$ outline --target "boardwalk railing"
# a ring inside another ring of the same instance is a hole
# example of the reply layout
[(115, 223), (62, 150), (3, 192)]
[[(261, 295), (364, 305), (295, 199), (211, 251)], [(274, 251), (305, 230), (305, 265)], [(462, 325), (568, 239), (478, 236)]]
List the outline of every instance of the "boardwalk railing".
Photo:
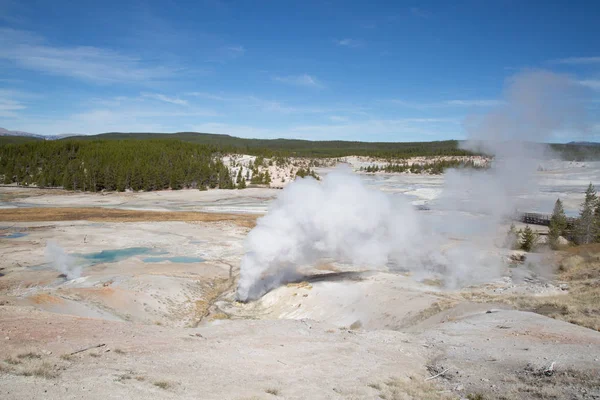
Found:
[[(518, 216), (518, 220), (522, 222), (527, 224), (548, 226), (550, 225), (551, 214), (535, 213), (519, 213)], [(571, 229), (574, 225), (577, 218), (567, 217), (567, 229)]]

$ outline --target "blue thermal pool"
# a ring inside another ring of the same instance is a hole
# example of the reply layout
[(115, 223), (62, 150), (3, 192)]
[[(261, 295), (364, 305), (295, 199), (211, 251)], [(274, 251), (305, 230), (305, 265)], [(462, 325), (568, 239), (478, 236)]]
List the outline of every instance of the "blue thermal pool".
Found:
[(2, 236), (2, 238), (7, 239), (14, 239), (23, 237), (28, 235), (27, 233), (19, 232), (16, 232), (12, 233)]
[(104, 250), (96, 253), (80, 254), (74, 255), (77, 257), (92, 263), (92, 264), (109, 263), (118, 262), (131, 257), (150, 254), (157, 255), (165, 254), (165, 252), (156, 249), (145, 247), (134, 247), (130, 248), (109, 250)]

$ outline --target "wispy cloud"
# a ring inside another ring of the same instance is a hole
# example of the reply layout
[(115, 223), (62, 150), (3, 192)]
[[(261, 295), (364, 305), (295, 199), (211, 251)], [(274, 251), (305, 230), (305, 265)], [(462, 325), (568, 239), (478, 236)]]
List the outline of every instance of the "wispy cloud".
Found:
[(362, 119), (369, 115), (370, 108), (368, 107), (355, 104), (343, 104), (339, 103), (326, 105), (316, 104), (291, 104), (278, 100), (258, 97), (254, 95), (236, 94), (200, 92), (187, 92), (186, 96), (199, 98), (226, 103), (228, 107), (235, 107), (236, 110), (240, 110), (251, 113), (255, 116), (257, 111), (269, 113), (288, 114), (310, 114), (345, 115), (360, 116)]
[(591, 57), (572, 57), (560, 59), (552, 60), (551, 62), (555, 64), (581, 65), (590, 64), (600, 64), (600, 56), (595, 56)]
[(347, 122), (349, 119), (347, 117), (335, 115), (331, 115), (333, 116), (329, 116), (329, 119), (334, 122)]
[(596, 90), (600, 90), (600, 80), (593, 80), (587, 79), (589, 80), (582, 80), (578, 81), (579, 84), (586, 87)]
[(420, 8), (416, 7), (411, 7), (410, 9), (410, 13), (414, 16), (421, 18), (428, 18), (430, 17), (430, 13)]
[(331, 108), (299, 106), (291, 105), (278, 101), (261, 98), (251, 95), (242, 95), (216, 94), (204, 92), (190, 92), (185, 95), (232, 104), (238, 109), (258, 110), (263, 112), (285, 114), (316, 114), (333, 112)]
[(298, 86), (310, 87), (315, 88), (322, 88), (323, 84), (316, 78), (310, 75), (306, 74), (294, 76), (282, 76), (284, 77), (278, 76), (273, 78), (275, 81), (287, 84)]
[(31, 119), (30, 113), (16, 116), (12, 125), (22, 130), (47, 135), (68, 133), (91, 134), (115, 131), (122, 132), (172, 132), (184, 130), (184, 126), (192, 121), (204, 121), (223, 117), (223, 115), (211, 109), (194, 106), (182, 108), (175, 104), (158, 104), (148, 101), (147, 96), (142, 95), (135, 97), (119, 97), (92, 101), (81, 111), (65, 115), (38, 115)]
[(0, 0), (0, 19), (8, 23), (13, 24), (20, 24), (25, 23), (26, 19), (20, 16), (20, 11), (27, 7), (26, 5), (21, 3), (14, 0)]
[(316, 125), (308, 125), (293, 127), (286, 132), (286, 136), (308, 139), (336, 138), (346, 140), (378, 140), (391, 141), (414, 140), (430, 140), (437, 135), (444, 134), (451, 138), (461, 136), (462, 132), (460, 120), (449, 118), (412, 118), (396, 119), (372, 118), (370, 119), (352, 122)]
[(198, 97), (207, 99), (211, 100), (224, 101), (232, 101), (236, 100), (240, 98), (239, 96), (231, 96), (220, 94), (216, 94), (205, 92), (189, 92), (185, 93), (185, 95), (186, 96)]
[(361, 47), (364, 45), (364, 41), (356, 39), (344, 38), (346, 39), (335, 39), (333, 42), (339, 46), (351, 48), (356, 48)]
[(228, 53), (231, 57), (237, 57), (241, 56), (245, 54), (246, 50), (243, 46), (228, 46), (224, 47), (224, 51)]
[(502, 101), (493, 99), (456, 99), (434, 102), (417, 102), (398, 99), (389, 100), (389, 102), (396, 105), (404, 107), (422, 110), (434, 108), (457, 107), (494, 107), (503, 104)]
[(221, 63), (225, 63), (236, 59), (242, 57), (246, 53), (246, 49), (240, 45), (233, 45), (235, 46), (228, 45), (218, 47), (212, 54), (209, 50), (207, 57), (207, 62)]
[(442, 103), (449, 106), (456, 106), (477, 107), (492, 107), (497, 106), (502, 104), (502, 101), (490, 99), (476, 99), (474, 100), (448, 100)]
[(1, 28), (0, 33), (0, 59), (11, 61), (20, 67), (54, 75), (65, 76), (98, 83), (115, 83), (144, 82), (161, 79), (172, 76), (177, 69), (158, 65), (154, 65), (138, 57), (124, 54), (112, 50), (90, 46), (62, 47), (49, 45), (41, 38), (28, 32), (5, 28)]
[(188, 106), (188, 101), (174, 97), (170, 97), (162, 94), (154, 93), (143, 93), (142, 95), (143, 97), (153, 99), (172, 104), (184, 106)]
[(384, 119), (373, 118), (356, 122), (342, 122), (327, 124), (299, 125), (279, 128), (268, 128), (216, 122), (194, 125), (193, 130), (197, 131), (215, 133), (224, 133), (244, 137), (285, 138), (294, 138), (320, 140), (327, 138), (345, 140), (383, 140), (390, 141), (413, 140), (430, 140), (437, 135), (446, 133), (449, 137), (462, 137), (462, 130), (460, 120), (428, 118)]
[(17, 90), (5, 89), (0, 89), (0, 117), (7, 118), (15, 118), (19, 116), (19, 111), (25, 110), (27, 107), (27, 100), (38, 97), (30, 93)]
[(0, 93), (0, 117), (7, 118), (13, 118), (17, 116), (17, 111), (25, 109), (27, 107), (23, 103), (10, 99), (4, 97)]

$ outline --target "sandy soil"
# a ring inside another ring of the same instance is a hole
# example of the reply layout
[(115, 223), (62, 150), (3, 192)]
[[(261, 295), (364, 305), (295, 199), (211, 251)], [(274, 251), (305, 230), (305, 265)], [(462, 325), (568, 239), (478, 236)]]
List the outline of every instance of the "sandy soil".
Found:
[[(547, 398), (591, 399), (600, 397), (600, 332), (498, 304), (474, 303), (474, 295), (566, 295), (559, 283), (524, 264), (507, 268), (501, 279), (461, 291), (442, 290), (435, 280), (416, 282), (413, 277), (387, 271), (370, 271), (334, 263), (318, 265), (305, 277), (271, 291), (254, 303), (236, 303), (234, 293), (245, 235), (278, 191), (267, 189), (233, 191), (91, 194), (1, 189), (4, 208), (0, 215), (0, 399), (57, 398), (350, 399), (459, 399), (481, 395), (484, 399)], [(52, 240), (73, 257), (92, 257), (76, 278), (66, 279), (46, 254), (46, 244)], [(439, 184), (429, 178), (414, 182), (413, 190), (424, 190)], [(123, 256), (103, 258), (107, 250)]]
[(276, 189), (258, 188), (249, 188), (242, 190), (214, 190), (202, 191), (191, 189), (172, 191), (142, 192), (126, 192), (94, 193), (68, 192), (57, 190), (11, 187), (0, 187), (0, 208), (55, 207), (101, 207), (127, 210), (156, 211), (182, 211), (232, 213), (265, 213), (269, 202), (273, 200), (280, 191)]

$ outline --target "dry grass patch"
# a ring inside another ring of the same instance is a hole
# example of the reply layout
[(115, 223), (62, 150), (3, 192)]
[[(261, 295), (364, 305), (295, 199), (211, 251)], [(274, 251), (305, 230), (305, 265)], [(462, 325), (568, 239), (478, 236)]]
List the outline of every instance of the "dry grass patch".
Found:
[(312, 285), (307, 281), (300, 281), (302, 282), (297, 282), (287, 283), (286, 286), (292, 288), (301, 288), (305, 289), (310, 290), (312, 289)]
[(0, 221), (13, 222), (44, 221), (65, 221), (82, 220), (104, 222), (132, 222), (165, 221), (206, 222), (232, 222), (239, 226), (250, 228), (254, 227), (259, 216), (250, 214), (207, 213), (199, 212), (170, 212), (114, 209), (95, 207), (72, 207), (50, 208), (24, 208), (0, 209)]
[(393, 378), (389, 379), (382, 384), (376, 383), (369, 384), (368, 386), (378, 391), (380, 399), (391, 400), (447, 400), (455, 398), (444, 392), (433, 383), (427, 382), (421, 377), (411, 377), (407, 378)]
[(162, 380), (161, 381), (157, 381), (153, 383), (153, 385), (160, 388), (164, 390), (167, 390), (173, 386), (172, 383)]
[(17, 373), (18, 375), (27, 376), (34, 376), (43, 378), (48, 379), (56, 379), (59, 375), (58, 371), (56, 371), (53, 365), (47, 362), (42, 363), (42, 364), (28, 368), (22, 370)]
[(0, 373), (11, 373), (12, 371), (12, 367), (8, 366), (3, 365), (5, 364), (0, 364)]
[(41, 359), (42, 357), (41, 355), (33, 352), (27, 352), (29, 353), (24, 353), (17, 355), (17, 359), (18, 358), (22, 360), (28, 360)]
[(422, 310), (416, 314), (407, 318), (402, 325), (404, 327), (408, 327), (413, 326), (421, 322), (426, 320), (431, 317), (451, 308), (455, 306), (459, 303), (457, 300), (449, 299), (441, 299), (433, 303), (427, 308)]
[[(226, 278), (217, 278), (211, 281), (201, 283), (202, 289), (202, 295), (203, 299), (195, 301), (192, 322), (189, 326), (193, 327), (197, 327), (200, 322), (210, 314), (210, 309), (222, 294), (231, 288), (234, 282), (232, 279)], [(228, 319), (227, 314), (221, 313), (216, 313), (211, 319)]]
[(600, 244), (593, 244), (584, 246), (574, 247), (563, 253), (563, 257), (558, 266), (558, 280), (568, 283), (568, 292), (562, 294), (545, 296), (515, 295), (511, 296), (501, 295), (494, 295), (483, 292), (462, 292), (462, 297), (468, 300), (478, 302), (491, 302), (507, 304), (521, 310), (534, 312), (543, 315), (600, 331)]
[(437, 278), (438, 279), (424, 279), (420, 282), (423, 283), (423, 284), (428, 286), (439, 287), (439, 288), (443, 287), (444, 283), (441, 279)]
[(214, 320), (225, 320), (231, 318), (227, 314), (220, 312), (221, 313), (216, 313), (212, 315), (211, 314), (211, 319)]
[(7, 364), (13, 365), (16, 365), (21, 364), (21, 361), (12, 357), (10, 357), (4, 360)]
[(600, 375), (598, 370), (580, 371), (567, 368), (563, 369), (559, 368), (550, 376), (546, 375), (543, 370), (527, 367), (523, 371), (517, 371), (517, 375), (504, 379), (500, 391), (492, 391), (484, 389), (473, 392), (465, 397), (469, 400), (498, 400), (531, 399), (557, 400), (564, 399), (591, 399), (598, 398), (600, 383)]
[(279, 389), (273, 388), (269, 388), (265, 390), (265, 392), (274, 396), (279, 396), (280, 392)]

